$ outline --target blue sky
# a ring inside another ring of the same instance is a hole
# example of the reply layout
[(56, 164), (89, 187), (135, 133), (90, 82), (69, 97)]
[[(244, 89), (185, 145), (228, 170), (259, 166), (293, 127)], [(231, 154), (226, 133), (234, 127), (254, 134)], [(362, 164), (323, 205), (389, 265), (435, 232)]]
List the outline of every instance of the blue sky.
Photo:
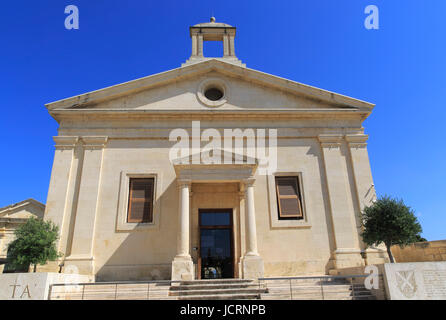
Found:
[[(2, 3), (0, 14), (0, 86), (2, 110), (0, 135), (1, 141), (0, 174), (1, 180), (0, 207), (31, 197), (45, 203), (54, 153), (52, 137), (57, 135), (57, 124), (47, 112), (43, 104), (178, 67), (190, 56), (189, 26), (201, 22), (207, 22), (213, 13), (219, 21), (237, 26), (236, 54), (248, 67), (360, 99), (376, 103), (376, 108), (364, 125), (369, 136), (369, 152), (375, 184), (379, 195), (387, 194), (401, 198), (414, 209), (424, 229), (423, 236), (430, 240), (446, 239), (446, 219), (444, 201), (446, 175), (445, 162), (446, 158), (444, 120), (446, 113), (446, 46), (444, 17), (446, 1), (389, 0), (235, 1), (183, 1), (63, 0), (33, 1), (15, 0)], [(64, 27), (65, 5), (78, 5), (80, 13), (80, 29), (68, 31)], [(364, 8), (371, 4), (378, 5), (380, 16), (380, 30), (366, 30)], [(211, 45), (204, 49), (211, 57), (217, 48)]]

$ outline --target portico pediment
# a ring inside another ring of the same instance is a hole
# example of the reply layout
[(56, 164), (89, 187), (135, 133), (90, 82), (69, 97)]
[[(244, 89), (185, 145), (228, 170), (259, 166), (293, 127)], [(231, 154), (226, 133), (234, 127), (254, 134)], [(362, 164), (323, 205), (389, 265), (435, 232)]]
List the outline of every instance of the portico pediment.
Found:
[(254, 176), (259, 163), (258, 159), (239, 154), (237, 153), (220, 150), (220, 161), (214, 161), (210, 162), (208, 158), (209, 154), (205, 152), (196, 153), (186, 157), (176, 159), (172, 161), (176, 174), (178, 180), (188, 180), (196, 182), (233, 182), (248, 179)]

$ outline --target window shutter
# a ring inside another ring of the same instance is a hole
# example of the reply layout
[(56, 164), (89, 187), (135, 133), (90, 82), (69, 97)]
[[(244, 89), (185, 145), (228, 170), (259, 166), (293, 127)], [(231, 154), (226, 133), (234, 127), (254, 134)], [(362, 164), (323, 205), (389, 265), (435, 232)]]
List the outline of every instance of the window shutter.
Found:
[(302, 218), (303, 216), (298, 179), (297, 177), (276, 177), (276, 186), (277, 198), (279, 213), (279, 218)]
[(141, 179), (130, 179), (129, 201), (128, 210), (128, 222), (133, 223), (151, 223), (153, 220), (153, 210), (154, 178), (147, 178)]

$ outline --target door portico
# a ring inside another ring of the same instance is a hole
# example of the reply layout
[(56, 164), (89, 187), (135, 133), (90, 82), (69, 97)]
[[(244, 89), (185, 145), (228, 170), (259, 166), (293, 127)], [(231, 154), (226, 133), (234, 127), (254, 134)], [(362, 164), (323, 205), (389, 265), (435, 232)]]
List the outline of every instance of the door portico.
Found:
[(193, 270), (198, 266), (199, 228), (199, 210), (208, 209), (228, 208), (228, 204), (232, 204), (233, 209), (232, 218), (234, 220), (232, 238), (234, 249), (234, 277), (249, 279), (255, 279), (263, 275), (263, 261), (257, 250), (257, 241), (254, 198), (255, 172), (258, 164), (223, 164), (219, 165), (183, 164), (173, 161), (177, 177), (177, 182), (179, 190), (179, 204), (178, 217), (179, 227), (177, 241), (177, 254), (172, 263), (172, 280), (185, 280), (194, 279), (201, 270)]

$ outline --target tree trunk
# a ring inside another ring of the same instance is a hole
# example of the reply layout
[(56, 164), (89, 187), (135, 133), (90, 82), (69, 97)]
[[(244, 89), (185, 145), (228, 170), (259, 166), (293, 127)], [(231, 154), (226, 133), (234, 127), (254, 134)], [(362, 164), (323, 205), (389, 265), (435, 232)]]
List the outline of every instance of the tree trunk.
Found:
[(387, 245), (386, 243), (387, 252), (391, 263), (395, 263), (393, 255), (391, 251), (391, 245)]
[(34, 264), (33, 272), (36, 273), (36, 266), (38, 265)]

